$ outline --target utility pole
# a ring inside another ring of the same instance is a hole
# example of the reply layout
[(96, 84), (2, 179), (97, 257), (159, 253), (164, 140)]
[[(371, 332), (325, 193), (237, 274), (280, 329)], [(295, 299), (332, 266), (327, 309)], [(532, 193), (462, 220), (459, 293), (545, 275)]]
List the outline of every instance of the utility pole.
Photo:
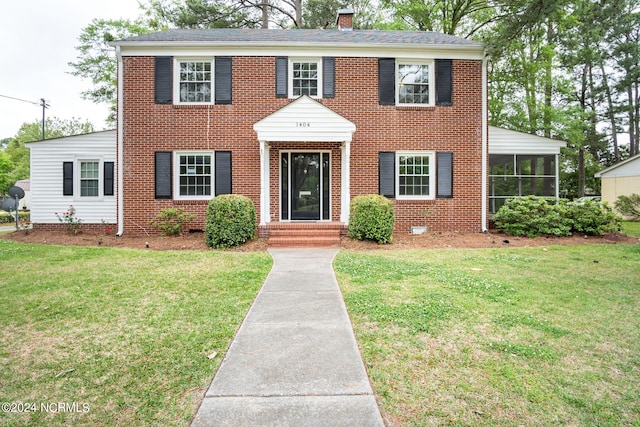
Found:
[(49, 105), (46, 102), (44, 98), (41, 98), (40, 101), (40, 105), (42, 108), (42, 140), (46, 139), (45, 138), (45, 113), (46, 107), (47, 109)]

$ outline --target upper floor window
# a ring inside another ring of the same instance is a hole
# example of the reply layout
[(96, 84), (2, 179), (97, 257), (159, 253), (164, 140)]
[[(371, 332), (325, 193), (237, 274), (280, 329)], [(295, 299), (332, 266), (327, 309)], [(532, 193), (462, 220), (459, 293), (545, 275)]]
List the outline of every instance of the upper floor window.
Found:
[(210, 60), (178, 60), (176, 65), (177, 79), (178, 84), (176, 86), (177, 94), (173, 97), (180, 103), (186, 103), (201, 104), (212, 103), (212, 96), (213, 88), (212, 84), (213, 68), (213, 62)]
[(291, 59), (289, 63), (290, 71), (289, 85), (291, 97), (297, 97), (305, 95), (315, 98), (322, 98), (322, 63), (321, 59)]
[(398, 61), (396, 67), (396, 80), (397, 88), (396, 92), (397, 96), (396, 103), (399, 105), (434, 105), (433, 66), (432, 61), (424, 62), (404, 62)]

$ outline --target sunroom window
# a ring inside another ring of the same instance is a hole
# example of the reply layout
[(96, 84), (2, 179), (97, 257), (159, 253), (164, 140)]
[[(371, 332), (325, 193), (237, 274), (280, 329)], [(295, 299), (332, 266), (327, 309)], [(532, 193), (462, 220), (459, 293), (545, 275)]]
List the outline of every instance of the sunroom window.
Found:
[(490, 159), (490, 171), (489, 175), (490, 187), (490, 210), (494, 214), (508, 199), (532, 195), (544, 197), (556, 197), (556, 155), (552, 154), (530, 155), (502, 154), (491, 154)]

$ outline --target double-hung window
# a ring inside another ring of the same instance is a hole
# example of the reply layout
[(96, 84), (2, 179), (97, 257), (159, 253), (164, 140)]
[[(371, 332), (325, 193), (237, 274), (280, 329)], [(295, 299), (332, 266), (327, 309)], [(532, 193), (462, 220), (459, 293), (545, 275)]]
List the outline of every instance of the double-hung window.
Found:
[(213, 61), (209, 59), (207, 60), (197, 59), (199, 60), (176, 60), (176, 79), (178, 84), (175, 87), (176, 92), (173, 99), (183, 104), (207, 104), (213, 102)]
[(289, 74), (289, 92), (293, 98), (305, 95), (315, 98), (322, 98), (322, 63), (321, 59), (290, 59), (289, 66), (290, 67)]
[(396, 152), (396, 169), (397, 173), (396, 186), (397, 184), (396, 192), (397, 198), (416, 199), (423, 199), (434, 198), (435, 170), (435, 159), (434, 152)]
[(435, 91), (433, 82), (434, 78), (434, 66), (432, 61), (416, 62), (410, 62), (396, 61), (396, 83), (397, 87), (396, 94), (396, 105), (414, 105), (425, 106), (434, 105), (434, 95)]
[(80, 197), (99, 197), (100, 165), (98, 161), (80, 161)]
[(213, 194), (213, 153), (209, 152), (176, 152), (175, 156), (175, 194), (177, 199), (200, 199), (207, 200), (211, 198)]

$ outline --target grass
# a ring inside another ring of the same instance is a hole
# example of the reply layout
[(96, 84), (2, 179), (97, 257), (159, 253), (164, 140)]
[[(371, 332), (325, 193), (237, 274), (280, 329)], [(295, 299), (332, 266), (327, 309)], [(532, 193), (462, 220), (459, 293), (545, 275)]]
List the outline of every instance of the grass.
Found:
[(639, 237), (640, 239), (640, 221), (623, 221), (622, 229), (623, 233), (628, 235), (630, 236)]
[(384, 416), (390, 425), (414, 426), (435, 425), (557, 425), (640, 426), (640, 245), (579, 245), (575, 246), (501, 249), (390, 251), (372, 253), (342, 252), (335, 258), (335, 268), (370, 377)]
[[(0, 425), (186, 425), (193, 416), (201, 398), (237, 329), (271, 266), (271, 259), (267, 253), (235, 253), (183, 251), (159, 252), (106, 248), (29, 245), (0, 240), (0, 269), (1, 273), (0, 322), (3, 332), (0, 341), (0, 390), (2, 402), (35, 402), (38, 410), (27, 413), (0, 413)], [(45, 412), (40, 404), (69, 403), (71, 410)], [(206, 356), (217, 353), (212, 360)]]

